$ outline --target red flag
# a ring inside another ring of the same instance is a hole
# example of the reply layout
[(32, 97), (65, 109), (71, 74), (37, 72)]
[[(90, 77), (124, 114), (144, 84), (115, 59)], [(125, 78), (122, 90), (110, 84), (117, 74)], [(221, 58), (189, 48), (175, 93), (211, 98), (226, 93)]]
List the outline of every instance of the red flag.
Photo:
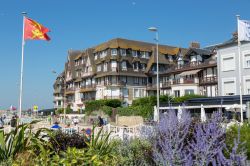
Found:
[(24, 20), (24, 40), (50, 40), (49, 36), (46, 33), (50, 31), (50, 30), (37, 22), (29, 18), (25, 17)]

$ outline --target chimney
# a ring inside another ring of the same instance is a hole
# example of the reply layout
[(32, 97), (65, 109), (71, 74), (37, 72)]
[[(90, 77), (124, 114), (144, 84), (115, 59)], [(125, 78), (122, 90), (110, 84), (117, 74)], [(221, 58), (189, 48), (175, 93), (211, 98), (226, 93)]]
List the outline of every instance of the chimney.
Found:
[(200, 48), (200, 43), (198, 42), (192, 41), (189, 46), (191, 48)]

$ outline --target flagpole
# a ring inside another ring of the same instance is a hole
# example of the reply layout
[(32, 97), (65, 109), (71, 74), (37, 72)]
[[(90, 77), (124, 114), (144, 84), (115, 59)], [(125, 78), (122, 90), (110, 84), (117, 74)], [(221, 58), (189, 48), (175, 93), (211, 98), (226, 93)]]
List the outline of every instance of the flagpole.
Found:
[(22, 99), (23, 83), (23, 72), (24, 56), (24, 47), (25, 43), (24, 36), (24, 31), (25, 21), (24, 23), (25, 19), (25, 15), (27, 14), (26, 12), (22, 12), (23, 18), (23, 27), (22, 42), (22, 50), (21, 65), (21, 70), (20, 83), (20, 87), (19, 102), (19, 118), (21, 118), (22, 112)]
[(236, 15), (237, 19), (237, 23), (238, 29), (237, 27), (238, 31), (238, 53), (239, 69), (239, 82), (240, 94), (239, 92), (240, 98), (240, 107), (241, 113), (240, 111), (241, 115), (241, 121), (243, 124), (243, 109), (242, 94), (242, 83), (241, 68), (241, 43), (239, 39), (239, 23), (240, 15)]

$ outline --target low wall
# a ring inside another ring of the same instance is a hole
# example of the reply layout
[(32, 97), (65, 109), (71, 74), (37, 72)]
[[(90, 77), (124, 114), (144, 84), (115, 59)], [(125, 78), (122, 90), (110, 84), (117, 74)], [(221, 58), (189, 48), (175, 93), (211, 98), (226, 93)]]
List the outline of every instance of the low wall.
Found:
[(117, 116), (116, 119), (116, 125), (121, 126), (125, 126), (123, 125), (128, 126), (133, 126), (138, 125), (143, 123), (143, 118), (140, 116)]

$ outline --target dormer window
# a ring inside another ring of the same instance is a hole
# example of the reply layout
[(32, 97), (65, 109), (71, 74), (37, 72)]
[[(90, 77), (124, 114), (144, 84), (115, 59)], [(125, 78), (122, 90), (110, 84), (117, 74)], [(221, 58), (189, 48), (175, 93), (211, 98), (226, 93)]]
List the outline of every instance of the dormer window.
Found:
[(133, 50), (132, 51), (132, 55), (133, 57), (137, 57), (138, 56), (137, 51)]
[(135, 62), (134, 64), (133, 62), (133, 67), (134, 71), (138, 71), (139, 69), (139, 62)]
[(146, 64), (142, 63), (141, 65), (142, 71), (145, 71), (146, 67)]
[(173, 56), (171, 55), (169, 55), (168, 58), (170, 62), (173, 62)]
[(117, 49), (113, 48), (112, 50), (111, 48), (111, 55), (117, 55)]
[(121, 63), (121, 66), (123, 71), (126, 70), (127, 70), (127, 63), (128, 62), (124, 61)]
[(120, 49), (120, 52), (121, 56), (126, 56), (126, 49)]

